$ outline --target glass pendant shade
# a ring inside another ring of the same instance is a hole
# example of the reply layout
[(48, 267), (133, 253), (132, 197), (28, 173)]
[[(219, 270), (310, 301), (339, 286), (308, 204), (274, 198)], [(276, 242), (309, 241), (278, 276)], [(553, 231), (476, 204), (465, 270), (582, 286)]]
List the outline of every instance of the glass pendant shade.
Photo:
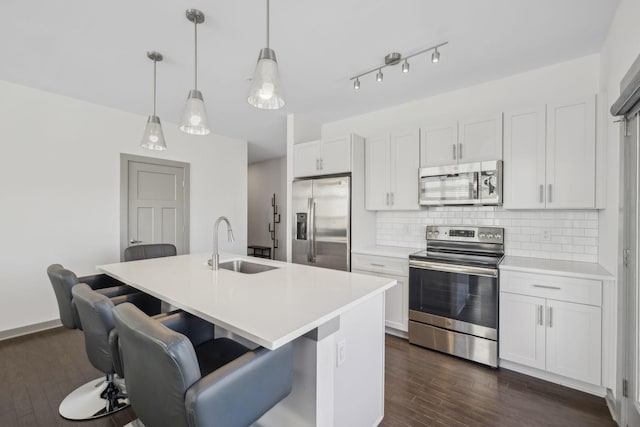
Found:
[(152, 150), (166, 150), (167, 148), (164, 136), (159, 117), (154, 115), (150, 115), (148, 119), (140, 146)]
[(208, 118), (203, 100), (202, 93), (198, 90), (191, 90), (189, 93), (182, 117), (181, 123), (179, 127), (182, 132), (194, 135), (206, 135), (210, 133), (210, 130), (208, 124)]
[(269, 48), (263, 48), (260, 52), (257, 64), (247, 100), (250, 105), (262, 109), (281, 109), (285, 104), (283, 88), (280, 80), (275, 52)]

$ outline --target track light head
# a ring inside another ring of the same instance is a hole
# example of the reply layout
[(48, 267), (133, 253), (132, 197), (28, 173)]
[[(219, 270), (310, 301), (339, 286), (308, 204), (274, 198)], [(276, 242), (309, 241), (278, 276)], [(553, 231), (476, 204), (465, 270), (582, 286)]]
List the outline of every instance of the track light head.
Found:
[(438, 63), (440, 58), (440, 54), (437, 48), (436, 47), (433, 53), (432, 52), (432, 57), (431, 59), (432, 63)]
[(376, 75), (376, 79), (378, 82), (382, 82), (383, 80), (383, 74), (381, 70), (382, 69), (379, 69)]
[(409, 64), (407, 60), (406, 59), (402, 66), (402, 72), (406, 74), (407, 73), (408, 73), (410, 68)]
[(360, 88), (360, 83), (359, 78), (356, 78), (353, 85), (355, 90), (359, 90)]

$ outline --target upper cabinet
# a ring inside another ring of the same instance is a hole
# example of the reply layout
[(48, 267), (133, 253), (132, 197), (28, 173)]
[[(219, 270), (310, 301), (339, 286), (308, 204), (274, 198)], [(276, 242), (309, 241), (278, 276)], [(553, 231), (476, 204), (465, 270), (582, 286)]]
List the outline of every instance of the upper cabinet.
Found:
[(352, 145), (351, 136), (313, 141), (295, 144), (293, 148), (294, 154), (294, 178), (302, 177), (325, 175), (340, 173), (346, 173), (351, 171), (351, 161)]
[(481, 118), (469, 119), (443, 123), (437, 125), (422, 127), (421, 132), (421, 147), (420, 166), (424, 167), (448, 165), (459, 163), (466, 163), (502, 159), (502, 115), (498, 114)]
[(587, 209), (596, 207), (596, 148), (595, 131), (596, 106), (595, 94), (586, 98), (538, 106), (527, 109), (506, 112), (504, 116), (505, 137), (504, 144), (504, 208), (509, 209), (536, 209), (547, 208), (570, 209)]
[(365, 205), (367, 210), (418, 210), (418, 178), (420, 143), (420, 135), (418, 130), (393, 133), (367, 139), (365, 143)]

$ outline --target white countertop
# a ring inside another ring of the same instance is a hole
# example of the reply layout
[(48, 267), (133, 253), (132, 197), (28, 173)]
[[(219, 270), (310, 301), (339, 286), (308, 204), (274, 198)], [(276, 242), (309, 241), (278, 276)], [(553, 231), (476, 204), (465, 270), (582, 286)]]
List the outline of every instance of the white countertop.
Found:
[(409, 255), (420, 251), (424, 249), (416, 248), (399, 247), (391, 246), (385, 246), (378, 245), (374, 246), (370, 246), (361, 248), (352, 249), (351, 253), (380, 256), (395, 258), (401, 258), (408, 259)]
[(213, 272), (206, 264), (211, 255), (206, 253), (151, 259), (97, 266), (99, 270), (128, 284), (269, 349), (274, 349), (308, 332), (341, 314), (368, 298), (382, 292), (395, 285), (397, 281), (384, 278), (225, 253), (220, 254), (220, 263), (232, 259), (242, 259), (250, 262), (276, 266), (280, 268), (256, 274), (244, 274), (221, 269)]
[(516, 271), (567, 276), (600, 280), (614, 280), (614, 276), (597, 263), (591, 263), (571, 261), (565, 261), (535, 258), (524, 257), (506, 256), (498, 267), (502, 270)]

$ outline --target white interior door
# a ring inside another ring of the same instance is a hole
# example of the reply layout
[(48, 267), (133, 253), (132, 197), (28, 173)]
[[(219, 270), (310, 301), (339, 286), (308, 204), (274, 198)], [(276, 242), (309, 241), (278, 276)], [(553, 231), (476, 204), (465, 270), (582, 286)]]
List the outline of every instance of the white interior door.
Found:
[(640, 343), (638, 335), (640, 331), (640, 296), (638, 280), (639, 253), (638, 248), (638, 200), (640, 160), (638, 146), (640, 138), (638, 114), (634, 114), (627, 124), (627, 134), (623, 140), (623, 218), (622, 242), (623, 252), (620, 256), (622, 261), (620, 277), (622, 281), (625, 305), (623, 309), (622, 324), (624, 340), (625, 365), (623, 376), (627, 383), (626, 391), (626, 395), (622, 397), (623, 426), (640, 426)]
[(178, 254), (188, 253), (188, 217), (187, 212), (188, 192), (186, 188), (188, 171), (183, 165), (169, 166), (165, 160), (159, 163), (152, 163), (155, 159), (148, 160), (126, 160), (126, 186), (123, 182), (123, 190), (126, 189), (126, 197), (121, 197), (126, 203), (126, 224), (122, 224), (122, 235), (127, 240), (123, 243), (123, 247), (137, 244), (170, 243), (175, 245)]

